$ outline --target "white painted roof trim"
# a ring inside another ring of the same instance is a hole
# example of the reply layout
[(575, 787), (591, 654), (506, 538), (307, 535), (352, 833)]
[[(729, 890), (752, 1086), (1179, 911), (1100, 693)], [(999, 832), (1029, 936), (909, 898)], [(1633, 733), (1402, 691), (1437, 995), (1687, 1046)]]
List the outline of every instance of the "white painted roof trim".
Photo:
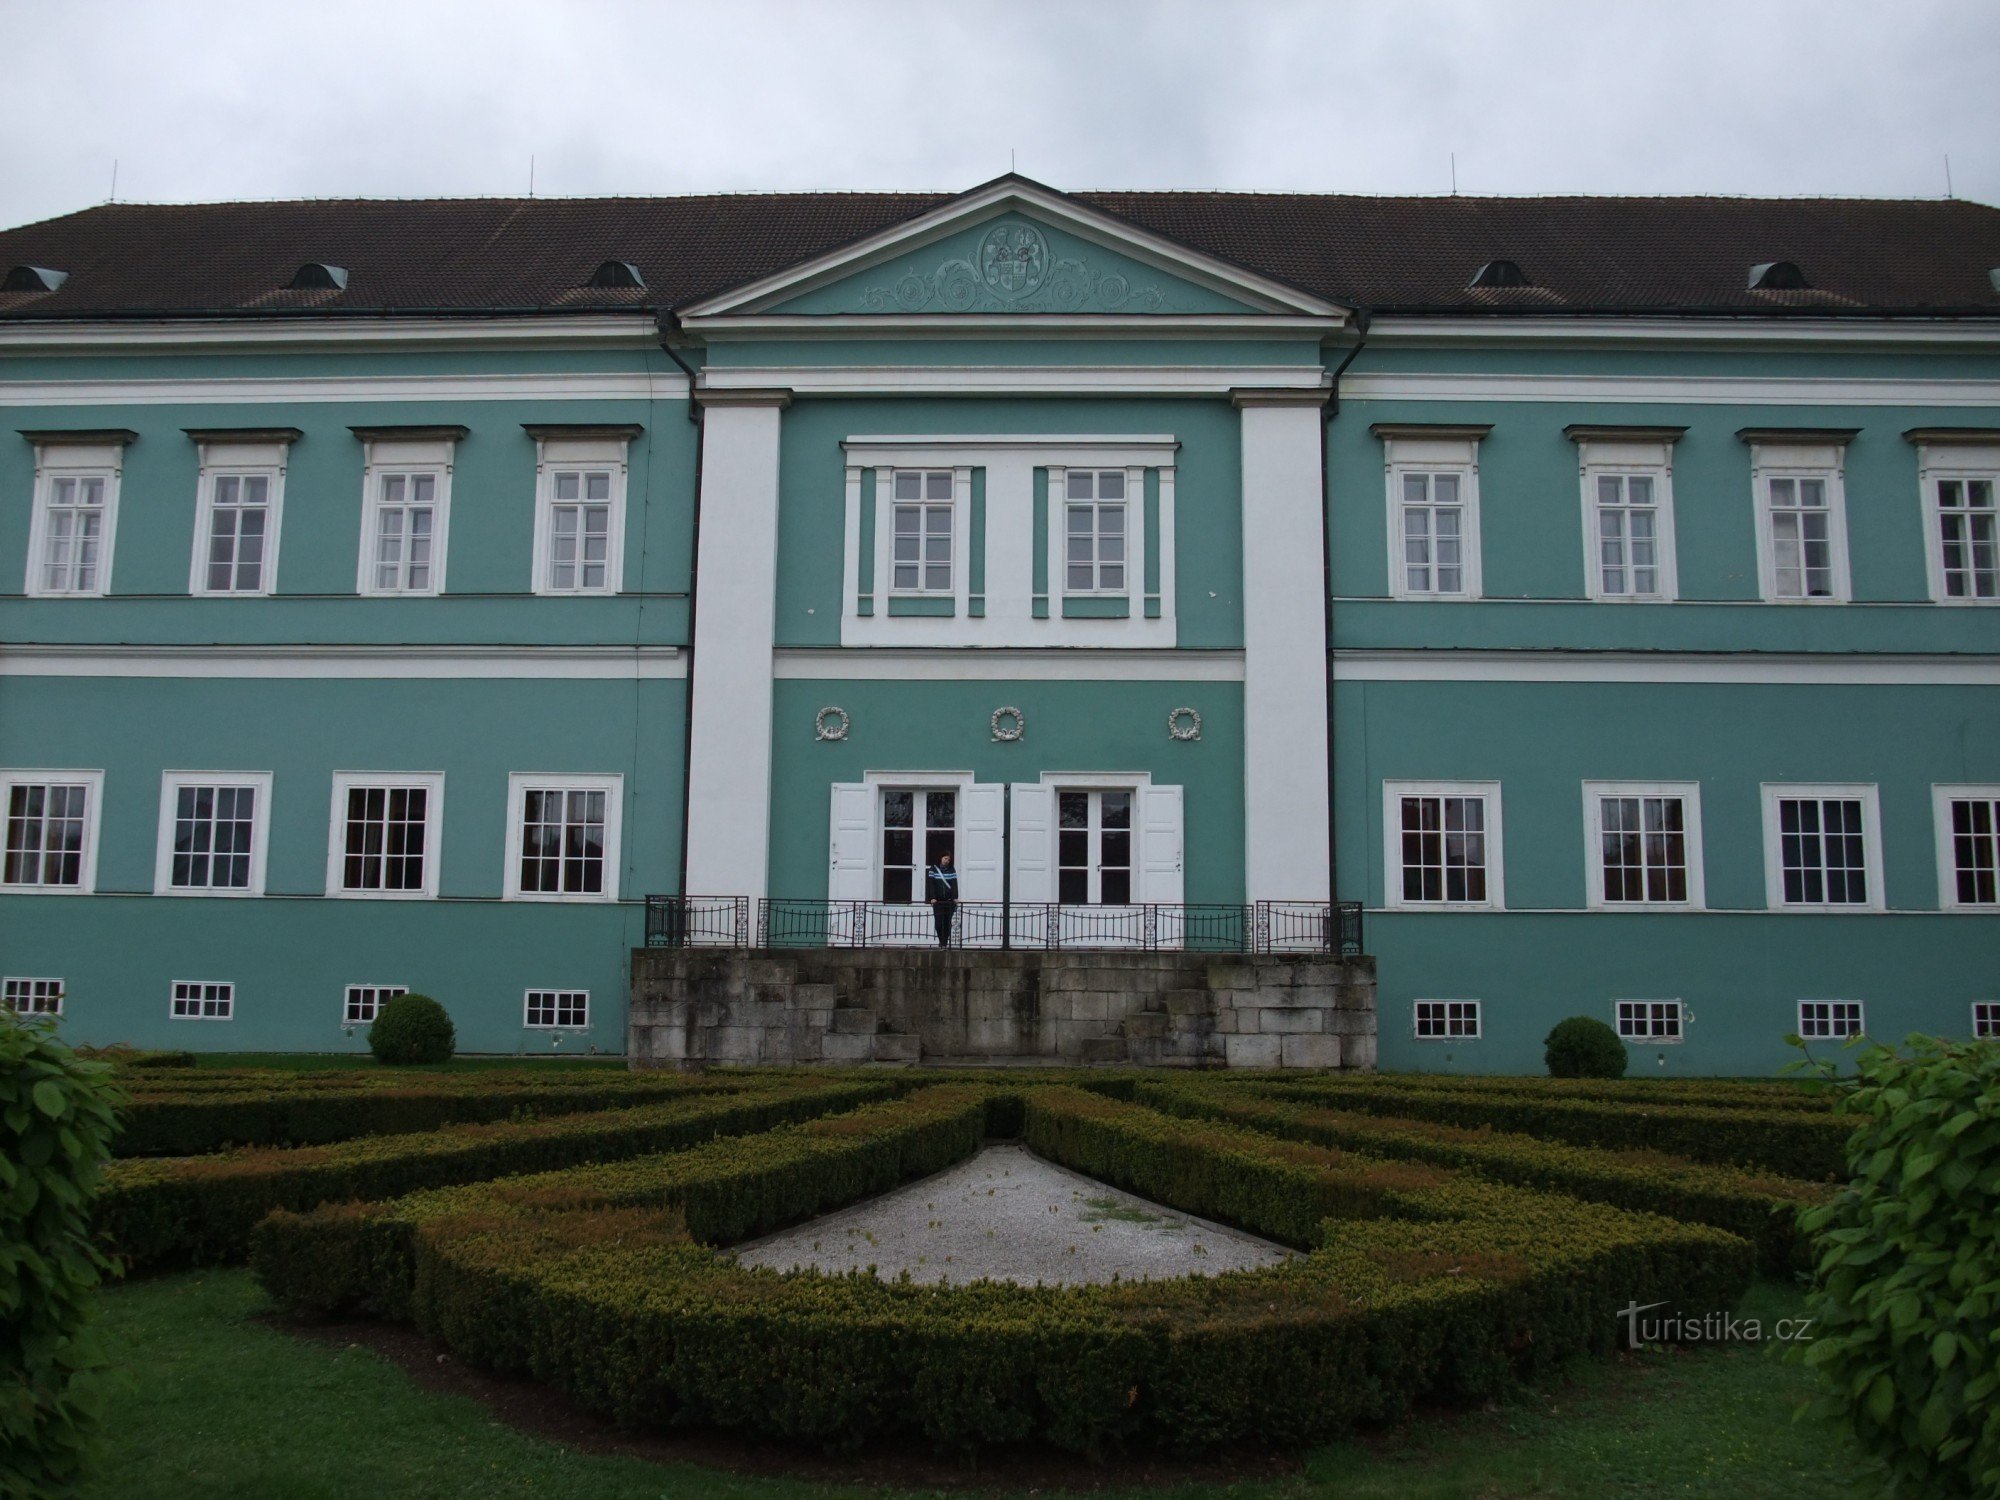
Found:
[(475, 308), (462, 317), (375, 317), (348, 314), (277, 318), (0, 321), (0, 351), (48, 349), (86, 351), (218, 345), (284, 346), (288, 345), (437, 346), (508, 344), (513, 343), (654, 346), (659, 336), (653, 316), (626, 312), (536, 316), (483, 316)]
[(1092, 393), (1216, 395), (1243, 388), (1322, 389), (1329, 380), (1323, 365), (1246, 366), (1158, 365), (1082, 365), (1036, 366), (986, 365), (704, 367), (700, 379), (703, 389), (784, 389), (803, 394), (871, 394), (934, 393), (973, 395)]
[(1371, 324), (1368, 341), (1374, 345), (1479, 342), (1690, 344), (1760, 342), (1780, 344), (1917, 343), (2000, 345), (2000, 316), (1989, 320), (1905, 317), (1802, 318), (1759, 314), (1663, 316), (1590, 313), (1563, 317), (1494, 315), (1490, 317), (1404, 314), (1378, 316)]

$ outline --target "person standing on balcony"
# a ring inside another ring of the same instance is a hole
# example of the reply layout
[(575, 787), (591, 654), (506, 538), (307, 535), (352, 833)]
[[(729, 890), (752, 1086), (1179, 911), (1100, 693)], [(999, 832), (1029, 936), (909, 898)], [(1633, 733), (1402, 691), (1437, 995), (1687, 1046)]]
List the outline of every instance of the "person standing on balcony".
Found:
[(926, 871), (926, 898), (933, 911), (938, 945), (941, 949), (949, 947), (953, 919), (958, 898), (958, 878), (952, 853), (944, 851)]

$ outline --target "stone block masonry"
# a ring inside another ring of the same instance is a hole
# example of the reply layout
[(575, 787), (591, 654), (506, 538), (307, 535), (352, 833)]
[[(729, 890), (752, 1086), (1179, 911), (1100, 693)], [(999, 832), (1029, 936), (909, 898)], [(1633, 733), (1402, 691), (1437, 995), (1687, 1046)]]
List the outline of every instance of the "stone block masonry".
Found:
[(1373, 1069), (1376, 1037), (1375, 960), (1266, 955), (1038, 950), (800, 949), (655, 948), (634, 950), (628, 1053), (635, 1067), (699, 1067), (707, 1064), (1090, 1065)]

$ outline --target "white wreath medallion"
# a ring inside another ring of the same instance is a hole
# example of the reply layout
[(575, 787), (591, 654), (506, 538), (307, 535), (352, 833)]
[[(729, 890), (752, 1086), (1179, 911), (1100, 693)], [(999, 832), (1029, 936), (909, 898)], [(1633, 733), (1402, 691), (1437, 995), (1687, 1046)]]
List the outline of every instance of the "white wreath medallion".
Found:
[[(995, 710), (990, 719), (990, 728), (993, 741), (1009, 742), (1021, 740), (1025, 731), (1025, 716), (1018, 707), (1006, 706)], [(1002, 722), (1011, 719), (1010, 723)]]
[(1198, 711), (1192, 707), (1179, 707), (1170, 712), (1167, 723), (1169, 735), (1173, 740), (1186, 741), (1199, 740), (1201, 733), (1201, 717)]
[(820, 709), (815, 718), (815, 739), (819, 741), (841, 741), (847, 738), (851, 722), (850, 715), (843, 708), (836, 706), (827, 706)]

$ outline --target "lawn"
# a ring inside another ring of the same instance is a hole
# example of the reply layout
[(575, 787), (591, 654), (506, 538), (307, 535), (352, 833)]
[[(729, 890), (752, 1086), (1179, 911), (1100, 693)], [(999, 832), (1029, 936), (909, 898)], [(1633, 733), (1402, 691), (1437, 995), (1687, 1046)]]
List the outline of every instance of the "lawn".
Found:
[[(853, 1484), (781, 1477), (767, 1447), (749, 1455), (756, 1474), (574, 1449), (504, 1424), (475, 1399), (423, 1389), (389, 1361), (364, 1347), (297, 1337), (261, 1321), (268, 1304), (245, 1270), (225, 1270), (139, 1279), (106, 1291), (104, 1325), (121, 1372), (92, 1500), (177, 1500), (184, 1496), (334, 1500), (352, 1496), (487, 1500), (571, 1496), (596, 1500), (881, 1495), (882, 1468), (863, 1462)], [(1475, 1413), (1429, 1416), (1308, 1455), (1299, 1469), (1235, 1483), (1179, 1482), (1117, 1464), (1035, 1473), (1040, 1493), (1065, 1483), (1115, 1492), (1285, 1500), (1295, 1497), (1444, 1497), (1743, 1495), (1763, 1500), (1879, 1492), (1880, 1483), (1841, 1432), (1792, 1418), (1808, 1387), (1804, 1374), (1757, 1346), (1637, 1354), (1577, 1365), (1570, 1380)], [(1801, 1314), (1804, 1301), (1792, 1287), (1760, 1282), (1743, 1309), (1768, 1323)], [(818, 1476), (831, 1472), (826, 1461), (802, 1455), (796, 1468)]]

